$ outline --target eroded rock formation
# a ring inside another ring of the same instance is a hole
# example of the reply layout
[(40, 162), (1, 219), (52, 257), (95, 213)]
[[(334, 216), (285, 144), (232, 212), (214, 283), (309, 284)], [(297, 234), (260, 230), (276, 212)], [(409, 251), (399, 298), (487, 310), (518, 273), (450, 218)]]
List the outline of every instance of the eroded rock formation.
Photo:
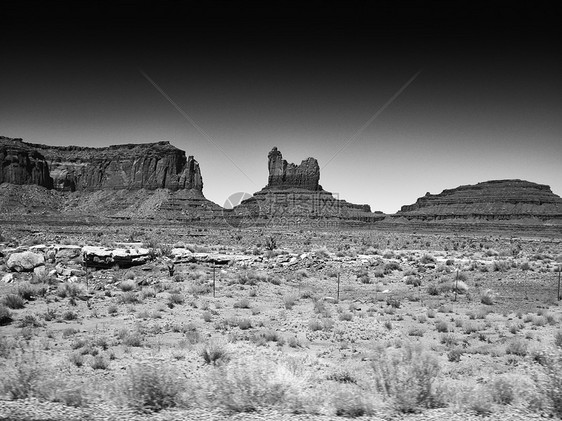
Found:
[(309, 190), (322, 190), (318, 183), (320, 176), (320, 168), (316, 159), (310, 157), (302, 161), (300, 165), (289, 163), (283, 159), (281, 152), (275, 147), (268, 153), (268, 161), (269, 175), (267, 188), (301, 188)]
[(151, 218), (199, 220), (216, 218), (222, 209), (205, 198), (202, 192), (203, 182), (199, 165), (193, 156), (186, 157), (186, 153), (165, 141), (154, 143), (117, 145), (98, 148), (70, 146), (62, 147), (28, 143), (20, 140), (0, 136), (0, 213), (14, 214), (60, 213), (82, 215), (109, 216), (121, 218)]
[(0, 137), (0, 184), (5, 183), (9, 183), (19, 185), (32, 184), (41, 186), (47, 188), (52, 188), (53, 181), (49, 173), (48, 163), (43, 155), (26, 143), (12, 139)]
[(268, 184), (260, 191), (254, 194), (252, 198), (242, 202), (240, 206), (234, 210), (233, 215), (240, 215), (240, 218), (245, 218), (249, 215), (259, 223), (267, 221), (273, 224), (296, 224), (304, 226), (311, 219), (320, 219), (332, 221), (359, 222), (374, 222), (385, 217), (379, 213), (372, 213), (369, 205), (356, 205), (337, 198), (331, 193), (324, 190), (319, 183), (320, 173), (320, 168), (315, 158), (308, 158), (299, 165), (291, 164), (284, 160), (280, 151), (275, 147), (268, 153), (268, 167), (269, 171)]
[(543, 221), (558, 220), (562, 221), (562, 198), (554, 194), (548, 186), (522, 180), (494, 180), (471, 185), (465, 185), (452, 189), (448, 189), (439, 194), (433, 195), (428, 193), (411, 205), (402, 206), (396, 217), (404, 217), (410, 220), (420, 220), (469, 219), (495, 221), (518, 220), (529, 218)]
[(164, 141), (155, 143), (115, 145), (107, 147), (97, 148), (72, 146), (64, 147), (27, 143), (19, 139), (0, 137), (0, 158), (3, 168), (3, 177), (0, 182), (9, 182), (15, 184), (34, 184), (63, 191), (85, 191), (120, 189), (149, 189), (166, 188), (171, 190), (192, 189), (202, 191), (203, 183), (199, 166), (192, 156), (186, 158), (185, 152)]

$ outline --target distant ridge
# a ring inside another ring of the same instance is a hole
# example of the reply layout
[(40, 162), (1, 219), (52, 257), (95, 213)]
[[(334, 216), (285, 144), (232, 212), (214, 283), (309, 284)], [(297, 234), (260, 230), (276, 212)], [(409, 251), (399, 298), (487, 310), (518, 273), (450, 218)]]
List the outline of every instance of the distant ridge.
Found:
[(424, 196), (419, 198), (414, 204), (402, 206), (401, 210), (391, 217), (409, 221), (443, 221), (447, 220), (498, 221), (529, 221), (555, 223), (562, 223), (562, 199), (551, 191), (550, 186), (517, 179), (485, 181), (474, 185), (465, 185), (452, 189), (447, 189), (440, 193), (435, 195), (428, 193)]

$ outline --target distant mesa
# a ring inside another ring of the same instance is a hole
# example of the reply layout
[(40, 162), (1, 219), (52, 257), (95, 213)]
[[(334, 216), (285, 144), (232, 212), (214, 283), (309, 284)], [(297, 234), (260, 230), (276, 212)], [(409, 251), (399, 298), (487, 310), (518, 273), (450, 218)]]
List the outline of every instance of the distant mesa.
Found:
[[(220, 211), (220, 207), (203, 197), (203, 180), (198, 162), (192, 156), (186, 157), (185, 152), (164, 141), (152, 143), (115, 145), (106, 147), (51, 146), (24, 142), (20, 139), (0, 136), (0, 195), (5, 199), (0, 201), (0, 212), (52, 212), (86, 214), (127, 218), (132, 217), (155, 217), (171, 219), (182, 218), (195, 219), (211, 217)], [(35, 188), (38, 186), (48, 190), (48, 192)]]
[(439, 194), (427, 194), (417, 200), (414, 204), (404, 206), (392, 217), (416, 221), (470, 220), (475, 221), (520, 221), (524, 220), (542, 222), (562, 223), (562, 199), (551, 191), (549, 186), (516, 179), (509, 180), (495, 180), (483, 182), (473, 185), (465, 185), (452, 189), (445, 190)]
[(171, 190), (190, 189), (202, 191), (203, 183), (198, 163), (191, 156), (186, 159), (185, 152), (164, 141), (155, 143), (116, 145), (99, 148), (70, 146), (64, 147), (27, 143), (19, 139), (0, 137), (0, 161), (2, 168), (0, 175), (0, 183), (5, 182), (16, 184), (33, 184), (62, 191), (87, 191), (117, 189), (150, 189), (166, 188)]
[(268, 168), (269, 172), (268, 183), (261, 191), (255, 193), (253, 197), (242, 202), (240, 206), (234, 209), (233, 214), (248, 215), (260, 215), (255, 219), (264, 220), (277, 220), (280, 224), (315, 219), (341, 220), (352, 223), (369, 223), (384, 219), (384, 215), (380, 213), (373, 213), (367, 204), (361, 205), (353, 204), (337, 198), (331, 193), (324, 190), (319, 183), (320, 175), (320, 168), (316, 159), (311, 157), (304, 160), (298, 165), (286, 162), (277, 147), (273, 147), (268, 156)]

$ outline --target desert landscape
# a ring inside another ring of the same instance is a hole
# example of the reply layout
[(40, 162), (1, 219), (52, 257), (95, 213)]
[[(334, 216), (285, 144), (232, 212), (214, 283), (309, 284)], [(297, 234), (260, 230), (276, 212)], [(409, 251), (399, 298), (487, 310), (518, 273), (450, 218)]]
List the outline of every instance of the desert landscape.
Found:
[(277, 147), (268, 156), (269, 179), (264, 189), (229, 210), (204, 199), (201, 171), (195, 160), (167, 143), (124, 146), (134, 153), (115, 153), (119, 148), (55, 148), (2, 137), (0, 155), (2, 162), (0, 256), (1, 387), (0, 418), (9, 420), (48, 419), (336, 419), (340, 417), (371, 419), (527, 419), (562, 415), (562, 312), (559, 306), (562, 257), (562, 200), (546, 186), (519, 180), (498, 180), (427, 195), (392, 216), (336, 199), (319, 185), (320, 169), (314, 157), (298, 165), (286, 163)]
[(10, 0), (0, 3), (1, 28), (0, 105), (0, 421), (197, 421), (474, 420), (523, 421), (562, 417), (562, 83), (560, 12), (553, 2), (389, 1), (78, 0)]

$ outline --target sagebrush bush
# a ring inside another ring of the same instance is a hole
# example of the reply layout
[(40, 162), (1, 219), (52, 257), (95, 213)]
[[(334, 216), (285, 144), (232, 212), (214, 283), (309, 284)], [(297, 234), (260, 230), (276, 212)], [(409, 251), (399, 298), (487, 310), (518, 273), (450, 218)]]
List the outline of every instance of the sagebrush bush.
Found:
[(11, 399), (25, 399), (33, 397), (44, 397), (44, 392), (42, 385), (43, 381), (47, 378), (47, 372), (35, 353), (24, 353), (23, 355), (16, 357), (14, 361), (4, 370), (0, 380), (3, 392), (8, 395)]
[(379, 349), (371, 365), (374, 372), (375, 384), (378, 391), (384, 396), (391, 399), (397, 410), (405, 413), (414, 412), (422, 408), (440, 407), (443, 403), (443, 393), (436, 383), (441, 368), (436, 358), (418, 346), (407, 344), (403, 348), (393, 353), (385, 349)]
[(21, 296), (20, 296), (16, 294), (7, 294), (3, 299), (3, 304), (7, 307), (11, 309), (19, 309), (24, 308), (25, 304), (25, 303)]
[(201, 347), (200, 353), (206, 364), (218, 365), (224, 363), (228, 362), (230, 358), (229, 353), (223, 344), (214, 342), (210, 342)]
[(4, 305), (0, 305), (0, 326), (2, 326), (10, 324), (13, 320), (12, 314), (11, 313), (9, 309)]
[(125, 405), (139, 412), (150, 412), (178, 406), (181, 401), (180, 397), (185, 385), (171, 370), (161, 364), (147, 363), (132, 365), (124, 377), (119, 383), (119, 389), (121, 397)]
[(303, 385), (306, 381), (307, 377), (302, 374), (298, 375), (287, 366), (267, 361), (262, 361), (252, 358), (243, 360), (237, 360), (211, 371), (205, 381), (206, 396), (213, 397), (208, 404), (214, 407), (218, 406), (232, 412), (254, 412), (260, 410), (277, 407), (292, 407), (295, 401), (302, 392)]
[(334, 411), (336, 416), (352, 418), (367, 416), (373, 414), (374, 410), (372, 403), (370, 401), (369, 397), (365, 396), (365, 392), (360, 388), (356, 386), (344, 386), (334, 393), (331, 400), (334, 407)]

